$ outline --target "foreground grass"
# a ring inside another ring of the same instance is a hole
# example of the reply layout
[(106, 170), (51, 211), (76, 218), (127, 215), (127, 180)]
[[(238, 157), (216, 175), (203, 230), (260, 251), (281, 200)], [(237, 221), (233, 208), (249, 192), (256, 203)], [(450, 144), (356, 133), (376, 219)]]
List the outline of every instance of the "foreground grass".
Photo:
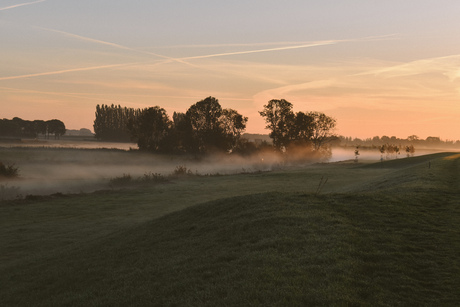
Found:
[[(8, 286), (0, 288), (0, 300), (3, 305), (65, 306), (173, 305), (199, 306), (232, 305), (368, 305), (392, 306), (423, 305), (457, 306), (460, 301), (460, 262), (457, 255), (460, 250), (459, 158), (451, 155), (434, 155), (423, 159), (378, 164), (379, 168), (336, 165), (266, 174), (184, 179), (173, 184), (147, 189), (119, 191), (46, 199), (40, 201), (4, 204), (0, 210), (10, 216), (2, 219), (2, 242), (9, 252), (1, 257), (0, 284)], [(314, 194), (320, 173), (330, 178), (321, 195)]]

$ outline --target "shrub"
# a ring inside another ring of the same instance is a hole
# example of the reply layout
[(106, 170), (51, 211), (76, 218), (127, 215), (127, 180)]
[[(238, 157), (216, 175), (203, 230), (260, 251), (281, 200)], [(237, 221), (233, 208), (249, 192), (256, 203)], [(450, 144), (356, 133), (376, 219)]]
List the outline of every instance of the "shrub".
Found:
[(143, 183), (163, 183), (168, 181), (169, 180), (162, 175), (157, 173), (148, 172), (150, 173), (145, 173), (139, 180)]
[(190, 175), (194, 174), (185, 166), (177, 166), (174, 171), (173, 174), (177, 176)]
[(12, 164), (10, 164), (6, 165), (1, 162), (0, 163), (0, 177), (14, 178), (19, 176), (19, 169)]
[(109, 186), (113, 188), (118, 187), (127, 187), (140, 186), (149, 184), (164, 183), (168, 182), (169, 180), (161, 174), (149, 172), (150, 173), (146, 173), (141, 177), (135, 179), (129, 174), (123, 174), (123, 176), (112, 178), (109, 182)]
[(111, 187), (115, 187), (124, 186), (129, 184), (132, 182), (132, 178), (130, 174), (123, 174), (123, 175), (118, 177), (112, 178), (110, 179), (109, 184)]

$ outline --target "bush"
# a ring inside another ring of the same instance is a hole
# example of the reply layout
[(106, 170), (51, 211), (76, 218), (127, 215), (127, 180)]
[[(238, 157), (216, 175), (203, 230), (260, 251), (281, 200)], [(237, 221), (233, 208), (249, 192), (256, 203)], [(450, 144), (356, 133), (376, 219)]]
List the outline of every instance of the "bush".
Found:
[(193, 173), (185, 166), (177, 166), (172, 174), (178, 176), (188, 175), (192, 175)]
[(139, 180), (143, 183), (161, 183), (168, 182), (168, 179), (163, 176), (163, 175), (156, 173), (148, 172), (150, 173), (145, 173)]
[(112, 187), (118, 187), (127, 185), (131, 183), (132, 182), (132, 178), (130, 174), (123, 174), (122, 176), (113, 178), (110, 179), (109, 184)]
[(0, 163), (0, 177), (14, 178), (19, 176), (19, 169), (12, 164), (10, 164), (6, 165), (1, 162)]
[(122, 176), (113, 178), (109, 180), (109, 186), (113, 188), (118, 187), (126, 187), (141, 186), (149, 184), (165, 183), (169, 181), (167, 178), (160, 174), (156, 173), (149, 172), (144, 174), (143, 176), (135, 179), (129, 174), (123, 174)]

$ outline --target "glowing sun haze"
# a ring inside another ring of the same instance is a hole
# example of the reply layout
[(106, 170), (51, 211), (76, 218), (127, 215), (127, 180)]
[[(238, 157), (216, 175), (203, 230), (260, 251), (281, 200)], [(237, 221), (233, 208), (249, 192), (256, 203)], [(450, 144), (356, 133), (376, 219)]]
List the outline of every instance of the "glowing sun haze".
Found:
[(31, 1), (23, 0), (1, 0), (0, 5), (0, 118), (20, 117), (27, 120), (56, 118), (62, 120), (69, 129), (92, 128), (96, 104), (118, 104), (129, 107), (140, 108), (158, 105), (166, 109), (171, 117), (174, 111), (184, 112), (194, 103), (208, 96), (216, 97), (224, 108), (232, 108), (249, 117), (247, 133), (267, 133), (263, 120), (258, 113), (270, 99), (285, 99), (293, 103), (295, 111), (322, 111), (338, 120), (337, 134), (363, 138), (386, 135), (404, 138), (414, 134), (422, 138), (433, 136), (454, 140), (460, 139), (460, 0), (394, 0), (380, 1), (358, 0), (279, 0), (212, 1), (85, 0), (74, 1), (52, 0)]

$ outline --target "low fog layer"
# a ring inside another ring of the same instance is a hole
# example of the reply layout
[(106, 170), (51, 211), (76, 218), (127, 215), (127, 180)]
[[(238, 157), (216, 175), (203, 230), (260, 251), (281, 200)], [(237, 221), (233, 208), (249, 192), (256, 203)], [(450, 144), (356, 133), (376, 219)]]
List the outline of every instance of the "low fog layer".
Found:
[[(157, 155), (135, 151), (127, 151), (132, 144), (104, 143), (104, 146), (119, 147), (125, 150), (104, 149), (77, 149), (86, 144), (63, 144), (57, 143), (56, 147), (30, 147), (0, 147), (2, 163), (14, 164), (19, 170), (20, 179), (4, 181), (0, 181), (0, 199), (13, 198), (17, 195), (23, 196), (30, 195), (44, 195), (56, 193), (69, 193), (90, 192), (103, 189), (108, 189), (110, 179), (120, 177), (126, 174), (134, 178), (141, 177), (145, 174), (154, 173), (166, 176), (172, 174), (177, 167), (184, 167), (193, 174), (206, 175), (243, 173), (274, 170), (288, 165), (293, 166), (290, 162), (283, 161), (281, 157), (267, 152), (256, 154), (250, 157), (216, 155), (200, 159), (189, 157)], [(331, 157), (326, 161), (333, 162), (355, 160), (354, 148), (345, 149), (333, 148)], [(382, 155), (376, 150), (361, 150), (357, 161), (371, 160), (378, 161)], [(405, 154), (401, 153), (400, 155), (387, 158), (405, 158)], [(317, 161), (302, 161), (303, 166)], [(416, 152), (417, 156), (429, 152)], [(92, 147), (96, 148), (97, 143), (91, 143)]]
[(249, 158), (243, 158), (235, 156), (215, 156), (199, 159), (190, 157), (155, 155), (141, 152), (106, 149), (91, 150), (60, 148), (14, 147), (16, 148), (0, 148), (2, 161), (7, 164), (13, 164), (19, 168), (19, 178), (14, 180), (1, 181), (0, 184), (3, 188), (3, 192), (8, 189), (12, 192), (13, 187), (19, 188), (22, 196), (32, 194), (43, 195), (55, 193), (69, 193), (88, 192), (109, 188), (109, 180), (127, 174), (135, 178), (151, 173), (167, 176), (173, 174), (176, 168), (183, 167), (194, 174), (204, 175), (229, 174), (248, 172), (267, 171), (279, 166), (281, 162), (278, 157), (268, 154), (259, 154)]

